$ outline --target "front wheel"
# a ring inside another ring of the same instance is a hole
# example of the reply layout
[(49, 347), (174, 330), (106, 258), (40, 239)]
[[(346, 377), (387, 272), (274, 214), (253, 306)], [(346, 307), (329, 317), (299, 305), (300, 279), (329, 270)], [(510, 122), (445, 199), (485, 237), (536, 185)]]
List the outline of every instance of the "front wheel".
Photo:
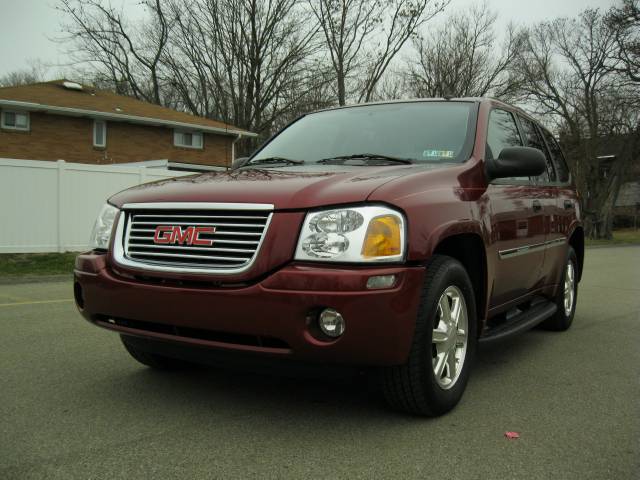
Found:
[(471, 282), (466, 271), (460, 262), (448, 256), (436, 255), (431, 258), (426, 267), (426, 277), (422, 292), (411, 351), (405, 364), (386, 368), (383, 374), (383, 387), (386, 400), (393, 408), (415, 414), (430, 416), (441, 415), (452, 409), (459, 401), (465, 389), (477, 344), (477, 322), (475, 298)]

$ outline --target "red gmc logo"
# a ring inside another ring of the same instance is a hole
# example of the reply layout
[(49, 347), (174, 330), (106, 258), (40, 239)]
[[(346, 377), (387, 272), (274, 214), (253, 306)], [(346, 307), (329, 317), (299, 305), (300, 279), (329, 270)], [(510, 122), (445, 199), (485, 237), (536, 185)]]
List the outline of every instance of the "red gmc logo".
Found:
[(179, 226), (159, 226), (155, 228), (154, 240), (153, 238), (155, 244), (174, 244), (200, 246), (210, 246), (213, 244), (213, 240), (209, 239), (202, 239), (198, 236), (203, 233), (215, 233), (215, 227), (200, 227), (190, 226), (183, 228)]

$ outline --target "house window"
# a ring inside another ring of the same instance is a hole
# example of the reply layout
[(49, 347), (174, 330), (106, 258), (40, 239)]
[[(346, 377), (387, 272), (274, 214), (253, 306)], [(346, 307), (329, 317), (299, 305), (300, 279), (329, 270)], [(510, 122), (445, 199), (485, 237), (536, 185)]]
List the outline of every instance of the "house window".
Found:
[(94, 120), (93, 127), (93, 146), (102, 148), (106, 147), (106, 135), (107, 127), (105, 121), (98, 120)]
[(174, 145), (179, 147), (183, 147), (199, 149), (203, 149), (203, 135), (201, 132), (181, 131), (174, 131)]
[(29, 114), (28, 112), (21, 111), (17, 111), (3, 110), (1, 118), (1, 127), (7, 129), (21, 130), (28, 131), (30, 127)]

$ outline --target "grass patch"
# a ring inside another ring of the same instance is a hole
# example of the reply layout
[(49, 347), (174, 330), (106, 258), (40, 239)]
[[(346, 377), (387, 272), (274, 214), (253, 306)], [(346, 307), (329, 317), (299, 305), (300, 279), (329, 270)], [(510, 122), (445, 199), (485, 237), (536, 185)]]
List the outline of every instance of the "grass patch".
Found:
[(65, 274), (73, 274), (74, 262), (77, 253), (36, 253), (34, 254), (0, 254), (0, 276), (50, 275)]
[(596, 240), (590, 239), (586, 239), (586, 246), (611, 245), (627, 245), (640, 244), (640, 229), (636, 230), (632, 229), (621, 229), (619, 230), (613, 230), (613, 239), (609, 240), (600, 239)]

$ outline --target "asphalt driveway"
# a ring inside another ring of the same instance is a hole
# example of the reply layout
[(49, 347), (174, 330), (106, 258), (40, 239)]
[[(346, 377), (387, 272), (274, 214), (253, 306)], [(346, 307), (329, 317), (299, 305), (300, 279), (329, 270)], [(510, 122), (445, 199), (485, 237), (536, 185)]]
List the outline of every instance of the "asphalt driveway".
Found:
[[(564, 334), (533, 330), (502, 346), (481, 350), (467, 391), (458, 409), (436, 420), (410, 417), (388, 411), (366, 379), (343, 380), (272, 377), (207, 369), (178, 373), (157, 373), (140, 366), (125, 353), (116, 335), (87, 324), (74, 309), (70, 281), (0, 285), (0, 479), (275, 478), (611, 479), (640, 479), (640, 247), (588, 249), (585, 277), (580, 286), (576, 318), (572, 329)], [(504, 438), (505, 430), (521, 433), (517, 441)]]

